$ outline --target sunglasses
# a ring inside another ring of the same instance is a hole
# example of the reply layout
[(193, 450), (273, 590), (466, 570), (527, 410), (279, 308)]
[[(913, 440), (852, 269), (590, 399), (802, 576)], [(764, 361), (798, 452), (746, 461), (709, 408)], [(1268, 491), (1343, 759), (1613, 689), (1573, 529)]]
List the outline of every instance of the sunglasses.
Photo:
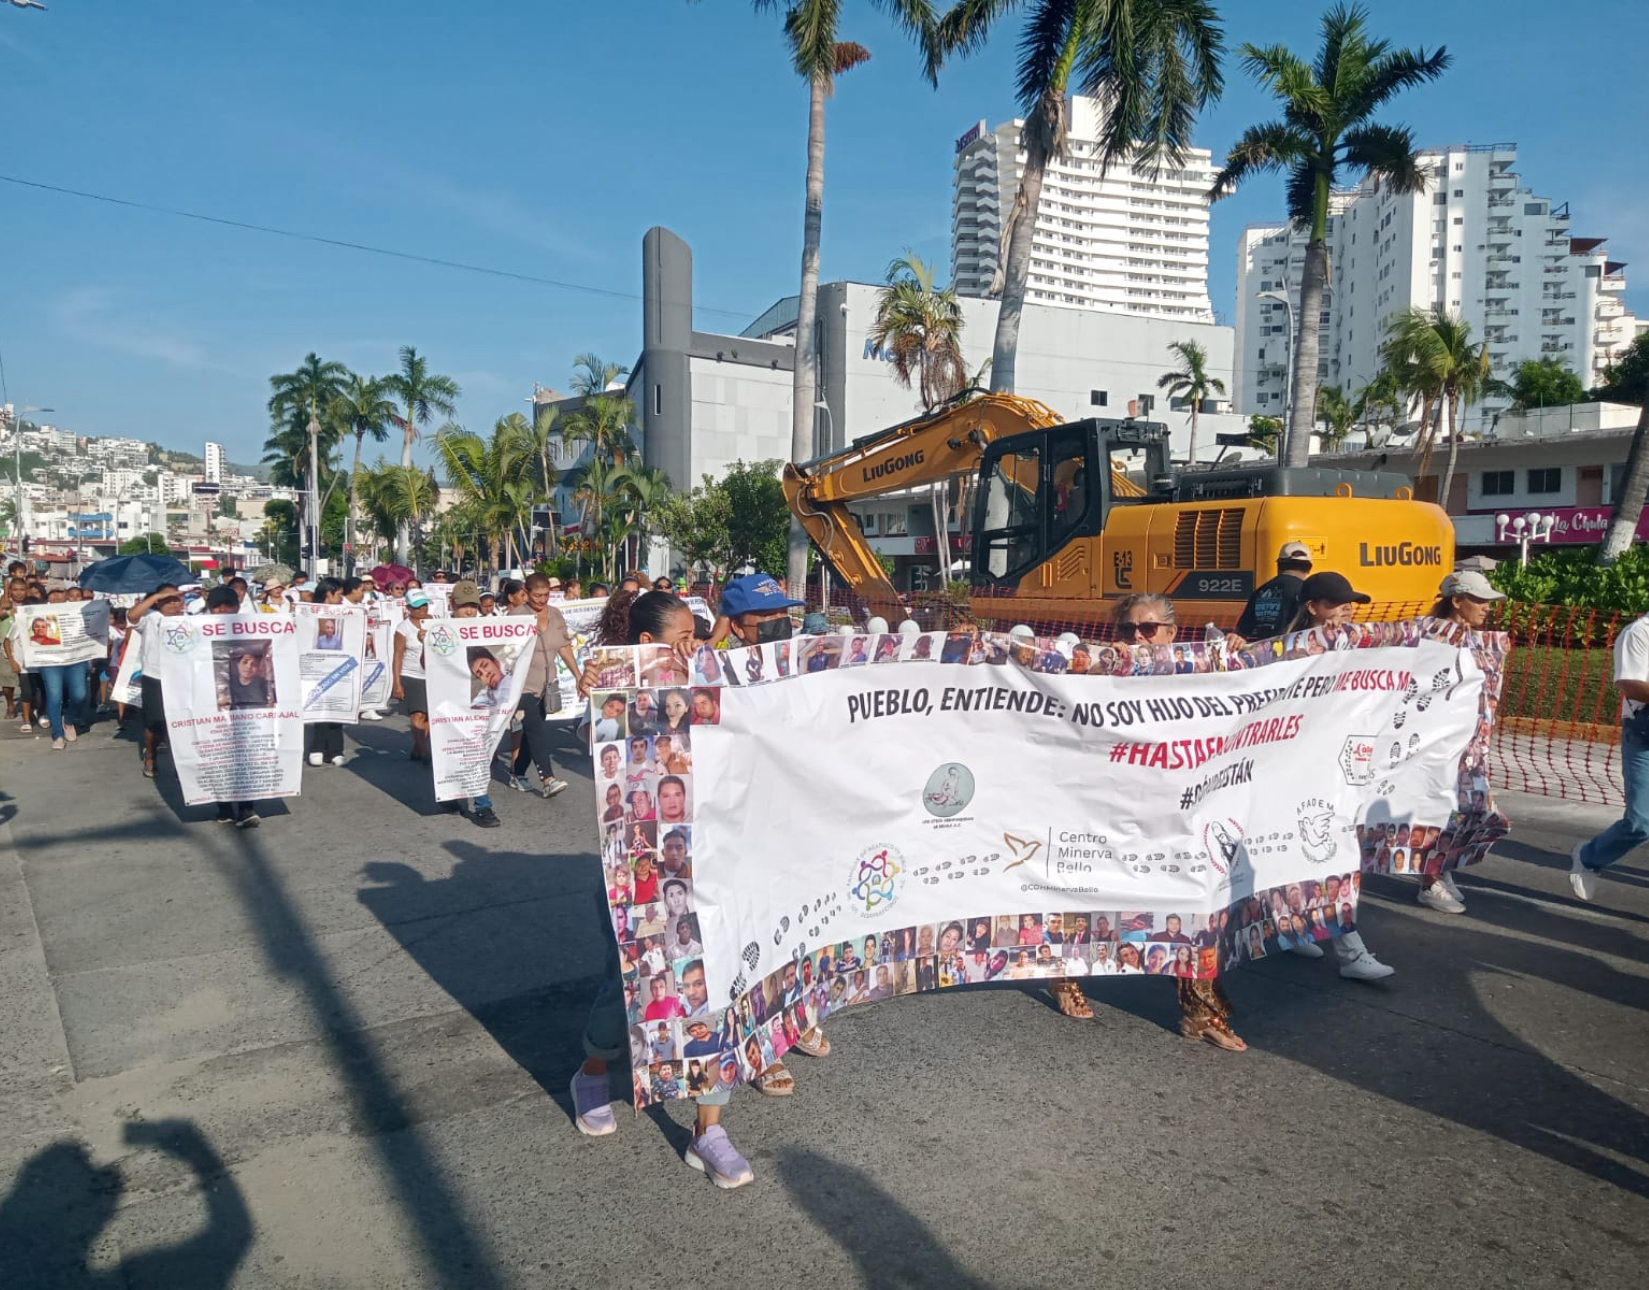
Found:
[(1117, 624), (1117, 634), (1124, 639), (1131, 639), (1137, 637), (1153, 637), (1160, 631), (1174, 624), (1151, 622), (1138, 622)]
[(397, 593), (405, 591), (405, 584), (392, 584), (387, 588), (390, 593)]

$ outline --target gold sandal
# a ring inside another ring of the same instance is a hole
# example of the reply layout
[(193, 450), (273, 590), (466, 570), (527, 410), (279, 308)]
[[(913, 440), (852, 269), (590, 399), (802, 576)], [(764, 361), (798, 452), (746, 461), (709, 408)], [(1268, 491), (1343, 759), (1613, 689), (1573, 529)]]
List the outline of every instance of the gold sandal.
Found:
[(1064, 1016), (1074, 1019), (1092, 1019), (1094, 1014), (1080, 985), (1073, 981), (1063, 981), (1049, 987), (1049, 993)]
[(1248, 1046), (1231, 1028), (1221, 1016), (1209, 1015), (1200, 1019), (1182, 1017), (1181, 1032), (1185, 1037), (1206, 1042), (1225, 1051), (1238, 1052), (1246, 1051)]
[(795, 1092), (795, 1082), (789, 1071), (779, 1062), (775, 1062), (758, 1076), (755, 1082), (759, 1091), (770, 1096), (789, 1096)]

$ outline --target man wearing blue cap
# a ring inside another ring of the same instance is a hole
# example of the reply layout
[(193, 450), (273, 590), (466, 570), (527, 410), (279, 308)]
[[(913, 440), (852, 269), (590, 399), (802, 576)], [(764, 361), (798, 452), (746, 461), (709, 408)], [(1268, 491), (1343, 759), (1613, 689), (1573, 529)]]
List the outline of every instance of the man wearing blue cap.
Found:
[[(733, 579), (724, 589), (720, 604), (720, 613), (734, 636), (743, 645), (764, 644), (791, 639), (794, 629), (790, 609), (804, 606), (805, 602), (790, 597), (776, 579), (764, 572)], [(788, 1095), (794, 1091), (794, 1079), (781, 1062), (773, 1062), (756, 1080), (761, 1092), (777, 1096)], [(823, 1057), (831, 1051), (831, 1045), (815, 1025), (804, 1033), (793, 1047), (810, 1056)]]

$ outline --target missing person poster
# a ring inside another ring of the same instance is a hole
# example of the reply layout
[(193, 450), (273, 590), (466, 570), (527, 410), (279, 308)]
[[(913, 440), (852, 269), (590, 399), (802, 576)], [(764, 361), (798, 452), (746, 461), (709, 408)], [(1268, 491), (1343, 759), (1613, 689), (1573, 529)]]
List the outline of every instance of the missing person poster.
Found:
[(377, 602), (368, 609), (363, 642), (361, 694), (361, 706), (367, 708), (387, 708), (391, 698), (390, 666), (394, 628), (400, 617), (399, 606), (391, 602)]
[(158, 633), (158, 644), (150, 646), (149, 661), (162, 685), (170, 745), (186, 804), (245, 801), (295, 795), (300, 792), (303, 743), (297, 622), (291, 615), (209, 615), (166, 617), (145, 629)]
[(89, 662), (106, 657), (108, 652), (110, 610), (107, 601), (94, 600), (70, 603), (16, 606), (14, 627), (22, 646), (20, 662), (29, 670)]
[[(606, 597), (571, 601), (553, 602), (566, 622), (576, 658), (586, 662), (597, 624), (607, 604)], [(584, 710), (577, 693), (577, 679), (558, 656), (556, 663), (556, 674), (561, 694), (560, 711), (551, 715), (570, 718), (581, 716)], [(702, 597), (691, 596), (682, 598), (693, 613), (708, 626), (713, 625), (716, 616)]]
[(1148, 974), (1192, 978), (1354, 930), (1364, 871), (1430, 875), (1476, 860), (1507, 828), (1488, 796), (1485, 757), (1506, 643), (1502, 637), (1436, 638), (1418, 621), (1301, 633), (1262, 649), (1228, 653), (1223, 646), (1120, 647), (972, 634), (801, 638), (731, 651), (700, 650), (689, 685), (646, 687), (659, 646), (603, 651), (608, 690), (592, 695), (596, 795), (603, 864), (630, 1022), (638, 1102), (684, 1096), (759, 1073), (830, 1012), (860, 1002), (996, 980)]
[(437, 799), (444, 801), (487, 794), (494, 752), (510, 726), (530, 664), (537, 631), (536, 619), (528, 617), (478, 618), (427, 620), (424, 638), (432, 761)]
[(367, 609), (358, 606), (299, 603), (292, 606), (297, 634), (302, 713), (304, 722), (356, 723), (362, 703), (363, 666), (367, 631)]

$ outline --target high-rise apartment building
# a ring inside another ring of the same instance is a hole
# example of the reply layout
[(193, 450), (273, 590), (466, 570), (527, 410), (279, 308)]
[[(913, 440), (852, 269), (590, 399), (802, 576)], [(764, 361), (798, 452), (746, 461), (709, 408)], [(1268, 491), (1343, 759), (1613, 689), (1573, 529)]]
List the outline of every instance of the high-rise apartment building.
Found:
[(204, 480), (209, 483), (222, 483), (230, 473), (225, 451), (222, 445), (208, 440), (204, 446)]
[[(1027, 295), (1029, 302), (1212, 322), (1207, 286), (1209, 212), (1206, 194), (1214, 174), (1208, 150), (1191, 149), (1182, 164), (1154, 175), (1119, 164), (1102, 174), (1098, 143), (1103, 106), (1094, 99), (1070, 98), (1070, 157), (1049, 164), (1040, 200)], [(1013, 120), (991, 129), (983, 119), (956, 142), (953, 185), (952, 274), (954, 287), (963, 295), (987, 296), (1001, 262), (1003, 230), (1018, 193), (1025, 157), (1021, 142), (1023, 121)]]
[[(1354, 396), (1381, 368), (1380, 350), (1393, 319), (1412, 307), (1441, 306), (1468, 322), (1474, 339), (1487, 342), (1493, 377), (1509, 382), (1526, 359), (1557, 358), (1589, 386), (1602, 381), (1604, 370), (1644, 326), (1624, 307), (1624, 265), (1608, 258), (1605, 238), (1572, 232), (1570, 211), (1521, 185), (1513, 144), (1456, 145), (1422, 153), (1425, 191), (1401, 195), (1366, 182), (1358, 190), (1335, 194), (1330, 232), (1331, 284), (1322, 308), (1320, 379)], [(1234, 407), (1242, 412), (1282, 415), (1293, 339), (1289, 306), (1259, 296), (1278, 291), (1297, 308), (1306, 234), (1284, 223), (1245, 228), (1239, 243)], [(1510, 400), (1490, 396), (1466, 413), (1465, 424), (1473, 432), (1486, 430)]]

